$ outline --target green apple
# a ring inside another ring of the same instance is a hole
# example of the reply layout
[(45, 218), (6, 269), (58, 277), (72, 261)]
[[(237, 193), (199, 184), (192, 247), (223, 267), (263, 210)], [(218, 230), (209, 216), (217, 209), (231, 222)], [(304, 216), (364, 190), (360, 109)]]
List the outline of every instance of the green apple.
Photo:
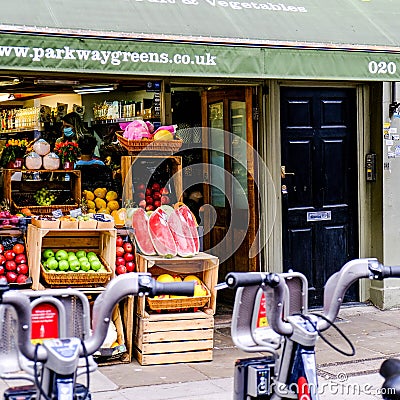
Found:
[(74, 272), (79, 271), (80, 267), (80, 262), (77, 260), (73, 260), (69, 262), (69, 269)]
[(45, 249), (43, 252), (43, 256), (46, 260), (47, 259), (51, 257), (54, 257), (54, 253), (52, 249)]
[(55, 254), (55, 256), (56, 260), (60, 261), (61, 260), (66, 260), (68, 259), (68, 255), (67, 251), (63, 250), (58, 250)]
[(75, 254), (78, 259), (83, 258), (81, 257), (86, 257), (86, 251), (82, 250), (80, 250), (75, 253)]
[(89, 261), (82, 260), (84, 261), (81, 262), (80, 260), (80, 269), (83, 271), (89, 271), (91, 266)]
[(89, 257), (93, 256), (97, 257), (96, 253), (94, 252), (88, 252), (86, 256), (89, 260)]
[(78, 260), (81, 264), (82, 261), (88, 261), (89, 262), (88, 258), (86, 257), (79, 257)]
[(52, 270), (56, 270), (58, 267), (58, 261), (53, 257), (51, 257), (47, 259), (47, 267)]
[(69, 251), (68, 254), (68, 256), (74, 255), (75, 257), (75, 253), (73, 251)]
[(58, 263), (58, 269), (61, 271), (67, 271), (69, 268), (69, 262), (66, 260), (60, 260)]
[(98, 260), (92, 260), (94, 261), (90, 261), (91, 267), (92, 270), (96, 271), (100, 269), (102, 265), (100, 261)]
[(76, 260), (78, 259), (74, 253), (69, 255), (68, 256), (68, 261)]

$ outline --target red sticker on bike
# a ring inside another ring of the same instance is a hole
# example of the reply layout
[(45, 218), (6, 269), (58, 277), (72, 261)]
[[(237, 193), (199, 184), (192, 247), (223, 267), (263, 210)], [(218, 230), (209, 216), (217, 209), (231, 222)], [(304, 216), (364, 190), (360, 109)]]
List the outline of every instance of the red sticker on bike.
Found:
[(311, 398), (309, 392), (309, 388), (308, 383), (305, 377), (299, 377), (297, 382), (298, 386), (298, 400), (311, 400)]
[(51, 339), (59, 337), (59, 318), (58, 309), (53, 305), (49, 303), (43, 303), (35, 306), (32, 311), (31, 322), (32, 329), (31, 334), (31, 340), (34, 344), (39, 343), (46, 339)]

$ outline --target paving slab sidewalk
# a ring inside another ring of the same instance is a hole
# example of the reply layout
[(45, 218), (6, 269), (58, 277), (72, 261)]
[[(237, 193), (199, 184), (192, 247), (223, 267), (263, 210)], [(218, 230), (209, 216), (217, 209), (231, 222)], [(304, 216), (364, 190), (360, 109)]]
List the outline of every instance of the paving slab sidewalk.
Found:
[[(105, 400), (110, 399), (121, 400), (143, 398), (147, 400), (224, 400), (233, 398), (233, 378), (235, 360), (239, 358), (248, 358), (249, 354), (242, 352), (233, 345), (230, 335), (230, 315), (217, 315), (216, 320), (213, 361), (149, 366), (142, 366), (135, 360), (128, 364), (121, 364), (110, 366), (101, 366), (91, 378), (91, 388), (94, 400)], [(381, 311), (372, 306), (362, 305), (342, 308), (336, 325), (342, 330), (355, 346), (356, 356), (347, 357), (336, 352), (323, 341), (319, 340), (316, 348), (321, 400), (345, 399), (380, 399), (379, 391), (383, 381), (378, 373), (381, 363), (387, 358), (391, 356), (400, 358), (400, 310)], [(329, 329), (324, 336), (336, 346), (348, 351), (348, 346), (335, 329)], [(4, 390), (8, 383), (0, 380), (0, 390)], [(79, 378), (83, 383), (85, 378)]]

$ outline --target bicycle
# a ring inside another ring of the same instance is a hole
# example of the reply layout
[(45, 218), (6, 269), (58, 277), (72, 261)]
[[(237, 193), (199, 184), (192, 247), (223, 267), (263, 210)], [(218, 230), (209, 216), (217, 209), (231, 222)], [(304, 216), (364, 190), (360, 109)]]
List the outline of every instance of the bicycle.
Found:
[[(353, 346), (343, 333), (334, 323), (346, 292), (351, 284), (362, 278), (380, 280), (391, 277), (400, 277), (400, 267), (383, 266), (376, 258), (351, 260), (328, 279), (325, 287), (322, 313), (311, 312), (307, 311), (307, 281), (303, 274), (297, 273), (228, 273), (224, 282), (229, 288), (237, 289), (233, 311), (231, 333), (234, 344), (240, 349), (246, 352), (269, 352), (269, 356), (236, 361), (234, 381), (234, 400), (248, 400), (252, 399), (275, 400), (299, 399), (304, 400), (319, 400), (315, 353), (316, 340), (320, 337), (338, 351), (349, 356), (355, 355)], [(392, 388), (384, 399), (400, 400), (400, 373), (400, 361), (394, 360), (382, 364), (381, 372), (387, 380), (383, 387)], [(332, 326), (341, 334), (350, 346), (351, 352), (345, 352), (326, 340), (322, 333)], [(266, 301), (267, 317), (270, 327), (256, 327), (255, 318), (260, 302), (260, 293), (264, 293)]]
[[(92, 355), (101, 347), (106, 337), (114, 307), (124, 298), (130, 295), (137, 296), (152, 296), (169, 294), (190, 296), (194, 295), (194, 282), (180, 282), (164, 283), (158, 282), (146, 273), (129, 273), (113, 278), (94, 302), (92, 323), (94, 328), (91, 334), (89, 323), (90, 311), (88, 298), (81, 292), (75, 289), (50, 289), (43, 291), (31, 291), (23, 292), (16, 290), (11, 290), (5, 281), (0, 281), (0, 308), (1, 314), (0, 323), (7, 324), (13, 318), (17, 318), (16, 331), (17, 362), (2, 363), (2, 367), (17, 363), (23, 373), (3, 372), (1, 376), (4, 379), (26, 379), (32, 382), (32, 385), (7, 389), (4, 395), (4, 399), (33, 400), (78, 400), (91, 399), (90, 388), (90, 375), (97, 367)], [(40, 343), (33, 344), (31, 340), (32, 316), (33, 304), (46, 302), (57, 308), (60, 324), (59, 337), (44, 340)], [(86, 374), (86, 385), (76, 383), (77, 376)], [(14, 316), (11, 315), (10, 310), (14, 310)]]

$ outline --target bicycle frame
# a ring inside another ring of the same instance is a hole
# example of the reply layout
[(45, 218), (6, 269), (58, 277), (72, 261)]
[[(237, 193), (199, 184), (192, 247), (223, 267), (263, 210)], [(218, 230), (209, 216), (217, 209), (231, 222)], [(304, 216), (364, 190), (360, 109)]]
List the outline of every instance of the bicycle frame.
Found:
[[(194, 290), (194, 282), (161, 283), (156, 281), (147, 273), (128, 273), (114, 278), (94, 302), (92, 323), (93, 329), (91, 335), (88, 326), (84, 326), (81, 333), (62, 331), (59, 338), (44, 340), (42, 344), (34, 345), (31, 341), (31, 302), (28, 294), (18, 291), (9, 290), (8, 286), (0, 281), (0, 305), (12, 307), (16, 313), (17, 346), (20, 352), (21, 360), (26, 359), (35, 363), (23, 368), (27, 373), (21, 377), (34, 382), (36, 386), (29, 386), (17, 398), (24, 399), (46, 400), (50, 399), (67, 400), (76, 400), (91, 399), (89, 388), (75, 384), (78, 373), (86, 372), (89, 381), (89, 374), (98, 366), (90, 357), (100, 348), (106, 337), (113, 310), (120, 300), (129, 295), (138, 296), (168, 294), (193, 296)], [(83, 318), (89, 319), (89, 301), (81, 292), (71, 289), (60, 290), (50, 289), (42, 292), (45, 298), (54, 304), (58, 304), (57, 296), (78, 296), (83, 304)], [(59, 309), (61, 313), (61, 320), (67, 321), (68, 314), (59, 303)], [(9, 374), (1, 376), (7, 379), (21, 378), (20, 374)], [(37, 363), (41, 364), (40, 382), (38, 378)], [(79, 359), (86, 359), (86, 366), (79, 366)], [(42, 294), (35, 291), (30, 291), (31, 296), (36, 296)], [(13, 391), (9, 391), (10, 398), (16, 398), (11, 396)]]
[[(315, 346), (318, 333), (328, 329), (336, 318), (343, 300), (344, 295), (351, 284), (361, 278), (365, 278), (381, 280), (386, 277), (400, 277), (400, 267), (384, 267), (375, 259), (357, 259), (347, 263), (336, 273), (329, 278), (325, 287), (323, 313), (321, 318), (307, 312), (306, 307), (293, 312), (288, 295), (289, 289), (285, 280), (290, 279), (290, 274), (244, 273), (229, 273), (225, 280), (227, 285), (232, 288), (238, 288), (236, 295), (232, 323), (232, 337), (235, 344), (241, 349), (247, 352), (270, 352), (274, 358), (270, 364), (273, 371), (269, 392), (261, 396), (245, 397), (235, 397), (235, 400), (246, 400), (251, 398), (276, 400), (285, 399), (319, 400), (315, 355)], [(251, 324), (256, 295), (260, 287), (265, 294), (267, 303), (267, 315), (270, 326), (278, 335), (278, 339), (271, 340), (271, 335), (266, 329), (263, 336), (260, 331), (256, 333)], [(307, 285), (304, 285), (303, 292), (307, 292)], [(239, 390), (237, 396), (241, 395)]]

